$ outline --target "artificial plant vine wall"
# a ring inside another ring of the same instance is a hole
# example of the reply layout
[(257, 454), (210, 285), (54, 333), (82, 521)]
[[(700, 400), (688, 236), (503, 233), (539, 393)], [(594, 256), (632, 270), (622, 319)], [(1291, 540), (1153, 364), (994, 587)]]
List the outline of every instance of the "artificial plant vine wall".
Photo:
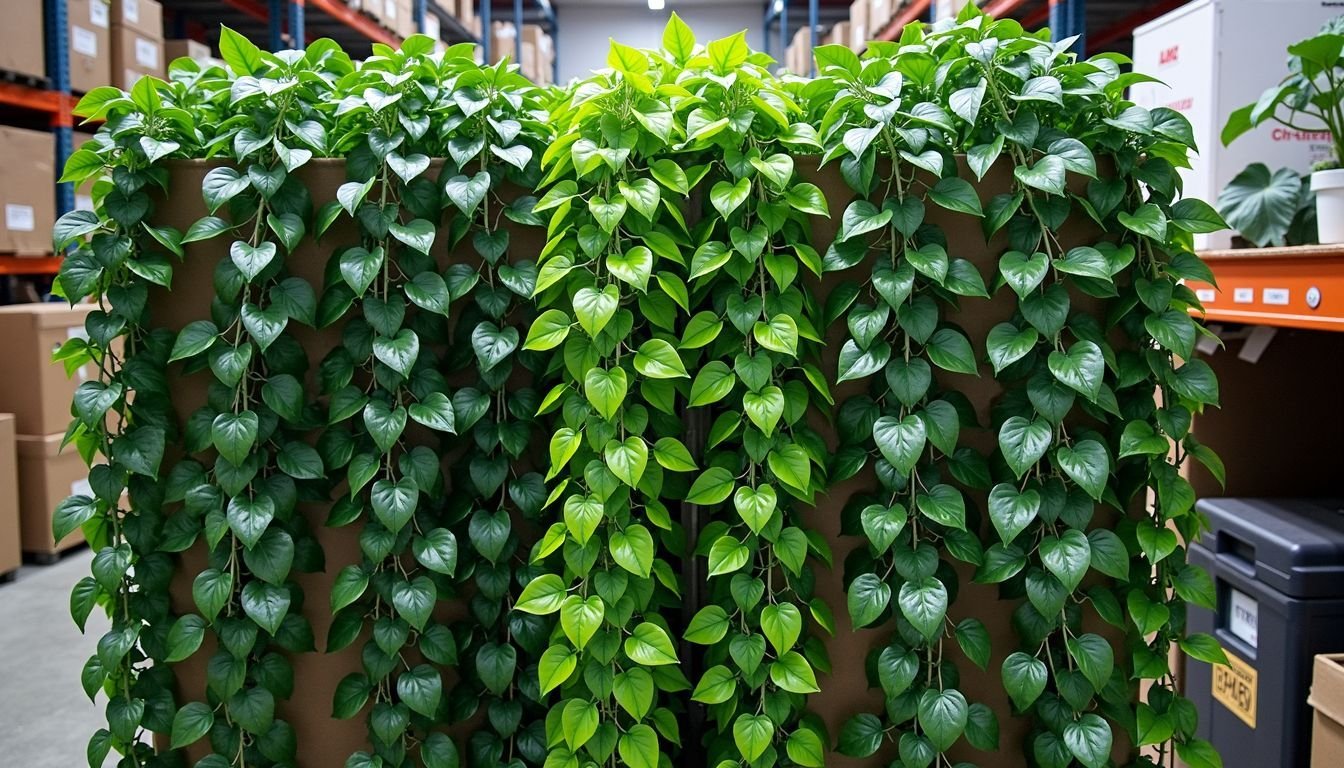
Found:
[[(739, 34), (698, 49), (691, 31), (675, 16), (667, 28), (662, 52), (638, 51), (613, 42), (608, 72), (572, 87), (572, 97), (557, 111), (566, 127), (544, 159), (552, 185), (538, 207), (554, 210), (538, 287), (545, 310), (528, 334), (528, 348), (561, 348), (565, 381), (554, 393), (563, 418), (551, 442), (552, 470), (564, 518), (535, 554), (558, 570), (529, 584), (521, 610), (560, 614), (563, 633), (546, 652), (555, 662), (542, 668), (543, 689), (559, 688), (563, 699), (553, 755), (571, 761), (576, 753), (606, 764), (615, 750), (622, 764), (652, 768), (682, 740), (673, 709), (660, 704), (693, 685), (689, 700), (708, 706), (716, 735), (706, 744), (711, 763), (770, 763), (787, 753), (797, 765), (821, 765), (825, 732), (801, 724), (806, 694), (817, 691), (814, 666), (826, 667), (824, 648), (805, 644), (805, 614), (830, 615), (814, 598), (808, 556), (827, 547), (800, 527), (789, 498), (812, 500), (826, 458), (822, 440), (802, 423), (815, 392), (827, 398), (823, 375), (802, 361), (821, 339), (811, 319), (819, 310), (799, 286), (800, 264), (820, 272), (806, 217), (827, 212), (819, 189), (797, 179), (789, 148), (817, 148), (812, 127), (799, 120), (802, 111)], [(659, 612), (681, 589), (651, 530), (665, 541), (668, 557), (706, 557), (710, 599), (680, 632), (687, 642), (706, 647), (703, 673), (691, 684), (677, 669), (676, 631)], [(698, 531), (682, 531), (668, 510), (683, 502), (710, 509), (713, 520)], [(684, 442), (686, 406), (715, 416), (693, 454)], [(664, 473), (694, 473), (688, 488)]]
[[(929, 34), (914, 26), (862, 62), (843, 48), (821, 49), (822, 136), (859, 199), (849, 205), (828, 266), (859, 278), (842, 289), (850, 338), (839, 352), (838, 380), (871, 379), (871, 392), (841, 405), (841, 435), (866, 437), (839, 458), (847, 465), (877, 453), (879, 492), (852, 505), (849, 521), (871, 544), (850, 565), (857, 573), (847, 587), (851, 618), (861, 627), (891, 616), (896, 630), (890, 645), (875, 651), (875, 678), (888, 698), (885, 718), (863, 713), (840, 733), (840, 751), (865, 757), (892, 740), (905, 764), (941, 763), (959, 738), (986, 752), (998, 749), (999, 725), (992, 709), (963, 695), (946, 648), (954, 639), (966, 659), (984, 669), (994, 650), (978, 617), (955, 610), (960, 578), (948, 559), (975, 566), (974, 581), (1000, 585), (1003, 598), (1021, 601), (1012, 617), (1022, 647), (1004, 656), (999, 671), (1014, 712), (1034, 716), (1027, 750), (1040, 766), (1108, 765), (1118, 724), (1134, 745), (1157, 745), (1156, 762), (1166, 761), (1171, 743), (1184, 760), (1207, 764), (1218, 759), (1194, 734), (1194, 707), (1176, 694), (1166, 659), (1171, 642), (1201, 661), (1222, 661), (1222, 651), (1209, 637), (1182, 637), (1184, 599), (1212, 606), (1212, 587), (1204, 573), (1184, 563), (1177, 531), (1187, 540), (1200, 532), (1191, 490), (1178, 468), (1189, 454), (1217, 471), (1218, 459), (1189, 435), (1191, 413), (1217, 402), (1217, 389), (1206, 363), (1191, 359), (1200, 327), (1188, 315), (1200, 302), (1179, 280), (1209, 275), (1190, 251), (1190, 234), (1222, 228), (1219, 216), (1201, 200), (1177, 200), (1177, 170), (1194, 144), (1188, 123), (1171, 109), (1144, 110), (1119, 98), (1136, 75), (1122, 75), (1116, 56), (1076, 62), (1062, 46), (968, 10), (954, 26)], [(948, 247), (948, 233), (929, 216), (925, 201), (964, 217), (1007, 246), (989, 275)], [(980, 426), (956, 382), (990, 372), (1003, 391), (990, 413), (997, 450), (984, 457), (960, 442), (961, 428)], [(992, 292), (1013, 298), (1017, 309), (987, 331), (981, 357), (956, 321)], [(1012, 181), (984, 202), (964, 174), (982, 184), (997, 165), (1011, 167)], [(983, 494), (988, 522), (969, 512), (963, 490)], [(1118, 653), (1096, 618), (1127, 638)], [(1137, 681), (1154, 680), (1145, 702), (1134, 705)]]
[[(273, 55), (224, 30), (221, 66), (175, 63), (170, 80), (89, 93), (79, 111), (107, 121), (96, 142), (72, 156), (66, 180), (95, 179), (96, 210), (62, 217), (56, 244), (72, 247), (59, 281), (66, 296), (101, 304), (57, 358), (101, 370), (78, 390), (69, 438), (90, 462), (92, 495), (72, 497), (57, 510), (56, 536), (82, 527), (97, 555), (71, 599), (78, 624), (101, 605), (114, 621), (82, 675), (87, 693), (106, 695), (108, 725), (88, 745), (92, 766), (115, 749), (123, 766), (311, 766), (332, 723), (314, 716), (307, 653), (334, 654), (332, 717), (360, 729), (361, 750), (326, 758), (352, 766), (825, 766), (832, 751), (881, 764), (939, 766), (1009, 750), (1040, 766), (1186, 763), (1218, 766), (1166, 664), (1173, 642), (1198, 660), (1222, 660), (1210, 637), (1184, 635), (1184, 604), (1212, 602), (1208, 577), (1185, 563), (1183, 543), (1201, 530), (1180, 465), (1191, 456), (1219, 473), (1217, 458), (1189, 434), (1192, 417), (1218, 398), (1211, 370), (1194, 356), (1198, 301), (1179, 281), (1209, 278), (1188, 237), (1223, 225), (1207, 204), (1180, 198), (1177, 173), (1193, 143), (1183, 117), (1126, 103), (1120, 56), (1077, 60), (1068, 49), (969, 7), (956, 22), (909, 27), (899, 43), (874, 43), (863, 59), (835, 45), (818, 49), (820, 78), (775, 77), (739, 35), (701, 45), (674, 14), (658, 52), (612, 44), (607, 70), (562, 89), (535, 90), (509, 66), (479, 67), (464, 46), (438, 53), (420, 36), (356, 64), (328, 41)], [(825, 595), (843, 587), (850, 627), (871, 627), (868, 659), (830, 653), (838, 627)], [(826, 697), (829, 672), (862, 664), (884, 707), (863, 713), (852, 697)], [(196, 172), (207, 214), (180, 223), (186, 157), (210, 160)], [(212, 276), (210, 306), (174, 305), (175, 274)], [(997, 684), (990, 692), (962, 684), (986, 669)], [(841, 517), (839, 540), (812, 522)], [(833, 565), (832, 546), (861, 546)]]

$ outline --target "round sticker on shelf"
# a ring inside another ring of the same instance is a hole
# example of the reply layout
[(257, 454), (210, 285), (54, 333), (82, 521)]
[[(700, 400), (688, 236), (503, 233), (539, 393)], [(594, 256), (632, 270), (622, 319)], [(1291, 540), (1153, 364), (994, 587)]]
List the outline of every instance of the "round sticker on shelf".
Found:
[(1305, 299), (1308, 307), (1314, 310), (1320, 306), (1321, 300), (1321, 290), (1316, 286), (1310, 286), (1306, 292)]

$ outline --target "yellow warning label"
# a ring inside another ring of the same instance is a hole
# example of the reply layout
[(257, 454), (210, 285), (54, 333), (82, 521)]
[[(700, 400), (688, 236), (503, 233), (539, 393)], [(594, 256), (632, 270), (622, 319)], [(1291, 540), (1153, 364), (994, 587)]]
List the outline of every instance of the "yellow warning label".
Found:
[(1247, 663), (1231, 653), (1227, 653), (1229, 666), (1212, 665), (1212, 694), (1214, 698), (1228, 708), (1240, 719), (1252, 728), (1256, 728), (1257, 698), (1257, 671)]

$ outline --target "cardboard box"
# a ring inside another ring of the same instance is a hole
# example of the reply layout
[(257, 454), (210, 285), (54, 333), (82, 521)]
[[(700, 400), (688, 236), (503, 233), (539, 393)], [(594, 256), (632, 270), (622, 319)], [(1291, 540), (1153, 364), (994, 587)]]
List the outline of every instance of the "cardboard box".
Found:
[[(1223, 145), (1219, 136), (1232, 111), (1257, 101), (1263, 92), (1288, 75), (1284, 51), (1288, 45), (1316, 35), (1323, 23), (1340, 14), (1338, 6), (1313, 0), (1195, 0), (1133, 30), (1133, 70), (1158, 78), (1161, 82), (1135, 83), (1128, 98), (1144, 108), (1166, 107), (1181, 113), (1190, 121), (1199, 152), (1190, 156), (1190, 167), (1177, 169), (1184, 183), (1183, 196), (1214, 202), (1226, 185), (1252, 162), (1264, 163), (1271, 171), (1284, 167), (1308, 174), (1313, 163), (1334, 156), (1329, 134), (1315, 129), (1311, 121), (1300, 122), (1301, 132), (1270, 121), (1246, 133), (1228, 146)], [(1232, 230), (1194, 235), (1195, 249), (1230, 248)]]
[(491, 43), (490, 52), (492, 63), (497, 62), (507, 56), (517, 64), (517, 32), (512, 22), (492, 22), (491, 29)]
[(831, 31), (826, 37), (826, 44), (839, 45), (848, 47), (850, 43), (850, 23), (846, 21), (836, 22)]
[(849, 46), (857, 52), (863, 51), (869, 38), (868, 13), (869, 0), (854, 0), (850, 7), (849, 28), (850, 39)]
[(54, 510), (67, 497), (78, 494), (93, 495), (88, 480), (88, 469), (77, 451), (72, 447), (62, 451), (61, 444), (64, 434), (57, 433), (43, 436), (20, 435), (16, 436), (19, 482), (19, 509), (22, 551), (26, 553), (51, 556), (77, 545), (84, 540), (81, 531), (74, 531), (59, 543), (52, 540), (52, 522)]
[(127, 91), (143, 76), (165, 77), (166, 73), (163, 39), (159, 36), (152, 36), (130, 27), (114, 24), (112, 31), (112, 72), (114, 85)]
[(553, 41), (540, 25), (524, 24), (522, 28), (523, 32), (523, 70), (525, 75), (535, 83), (548, 83), (551, 79), (551, 65), (554, 55)]
[(108, 85), (112, 78), (110, 47), (110, 7), (105, 0), (67, 0), (67, 11), (69, 22), (69, 44), (71, 89), (76, 92), (86, 92), (100, 86)]
[(51, 231), (56, 219), (55, 198), (55, 143), (53, 134), (45, 131), (36, 131), (0, 126), (0, 252), (25, 256), (47, 255), (52, 251)]
[(394, 28), (398, 36), (403, 39), (419, 32), (418, 25), (415, 18), (413, 0), (397, 0), (397, 24)]
[(16, 414), (16, 432), (21, 435), (44, 435), (64, 432), (71, 420), (71, 402), (79, 384), (96, 374), (90, 363), (72, 377), (66, 377), (64, 366), (51, 360), (52, 353), (69, 339), (85, 336), (84, 319), (96, 305), (84, 304), (71, 307), (63, 303), (41, 303), (0, 306), (0, 358), (6, 362), (5, 374), (0, 377), (0, 412)]
[(111, 0), (112, 24), (132, 28), (150, 37), (163, 38), (162, 7), (156, 0)]
[(15, 432), (15, 417), (11, 414), (0, 414), (0, 579), (11, 573), (21, 564), (20, 528), (18, 506), (18, 483)]
[(895, 3), (891, 0), (869, 0), (869, 5), (867, 13), (867, 20), (869, 27), (869, 37), (875, 36), (885, 28), (894, 15), (894, 9), (900, 5), (899, 0)]
[(25, 0), (21, 12), (8, 14), (4, 23), (0, 25), (0, 70), (40, 78), (45, 77), (44, 34), (42, 4), (37, 0)]
[(811, 29), (804, 25), (796, 31), (792, 41), (792, 47), (795, 51), (795, 65), (789, 69), (797, 74), (804, 76), (810, 75), (813, 63), (812, 59), (811, 38)]
[(1336, 768), (1344, 764), (1344, 654), (1332, 655), (1315, 655), (1313, 676), (1308, 703), (1313, 709), (1313, 729), (1311, 745), (1311, 768)]
[(169, 39), (164, 41), (164, 60), (166, 64), (181, 58), (187, 58), (199, 61), (205, 59), (209, 59), (213, 57), (212, 51), (209, 45), (190, 39)]

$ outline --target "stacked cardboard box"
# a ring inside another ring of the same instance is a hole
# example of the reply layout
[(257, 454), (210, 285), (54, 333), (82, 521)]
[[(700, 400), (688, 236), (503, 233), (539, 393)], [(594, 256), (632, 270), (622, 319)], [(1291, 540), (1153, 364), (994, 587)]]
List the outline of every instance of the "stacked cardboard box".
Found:
[(72, 449), (60, 450), (76, 388), (95, 373), (90, 365), (79, 370), (74, 378), (67, 377), (63, 365), (51, 362), (51, 354), (69, 339), (84, 335), (84, 321), (94, 305), (45, 304), (0, 306), (0, 356), (7, 364), (6, 376), (0, 377), (0, 411), (15, 414), (21, 539), (22, 551), (41, 557), (52, 557), (82, 540), (77, 532), (58, 543), (51, 540), (52, 513), (62, 500), (72, 494), (88, 493), (88, 472), (80, 456)]
[(0, 126), (0, 253), (34, 257), (51, 253), (51, 231), (56, 219), (55, 200), (55, 143), (52, 133)]
[(849, 47), (850, 43), (850, 24), (847, 20), (835, 23), (825, 40), (826, 44)]
[(518, 34), (514, 24), (507, 21), (496, 21), (491, 24), (491, 36), (490, 53), (492, 62), (498, 62), (507, 56), (517, 64), (518, 53), (517, 46)]
[(868, 26), (868, 34), (870, 38), (876, 36), (884, 30), (893, 17), (895, 10), (903, 4), (900, 0), (869, 0), (866, 18)]
[(71, 89), (76, 92), (87, 92), (97, 87), (107, 85), (111, 81), (110, 34), (110, 9), (106, 0), (67, 0), (67, 13), (69, 21), (69, 44)]
[(477, 14), (474, 0), (445, 0), (441, 4), (449, 8), (450, 12), (459, 20), (465, 29), (475, 37), (480, 38), (482, 32), (481, 21)]
[(187, 58), (200, 61), (212, 58), (212, 51), (209, 45), (190, 39), (166, 39), (164, 43), (164, 60), (166, 64), (181, 58)]
[(796, 31), (786, 52), (785, 65), (790, 72), (804, 76), (810, 75), (813, 65), (812, 42), (812, 32), (810, 27), (802, 26)]
[(17, 13), (7, 14), (4, 23), (0, 23), (0, 71), (38, 78), (45, 77), (44, 40), (43, 17), (40, 3), (36, 0), (25, 0), (26, 7)]
[(1313, 676), (1308, 703), (1313, 709), (1313, 730), (1311, 746), (1311, 768), (1336, 768), (1344, 763), (1344, 655), (1317, 655), (1314, 660)]
[(18, 507), (18, 493), (15, 436), (15, 417), (11, 414), (0, 414), (0, 581), (9, 578), (21, 563), (20, 529)]
[(849, 46), (858, 53), (866, 49), (866, 43), (869, 38), (868, 7), (870, 0), (854, 0), (850, 7), (849, 30), (850, 39)]
[(111, 47), (113, 84), (123, 89), (129, 89), (143, 76), (165, 77), (165, 63), (161, 6), (154, 0), (112, 0)]
[(547, 84), (553, 81), (553, 66), (555, 54), (554, 44), (551, 36), (538, 25), (532, 24), (523, 24), (523, 60), (520, 64), (524, 75), (537, 84)]

